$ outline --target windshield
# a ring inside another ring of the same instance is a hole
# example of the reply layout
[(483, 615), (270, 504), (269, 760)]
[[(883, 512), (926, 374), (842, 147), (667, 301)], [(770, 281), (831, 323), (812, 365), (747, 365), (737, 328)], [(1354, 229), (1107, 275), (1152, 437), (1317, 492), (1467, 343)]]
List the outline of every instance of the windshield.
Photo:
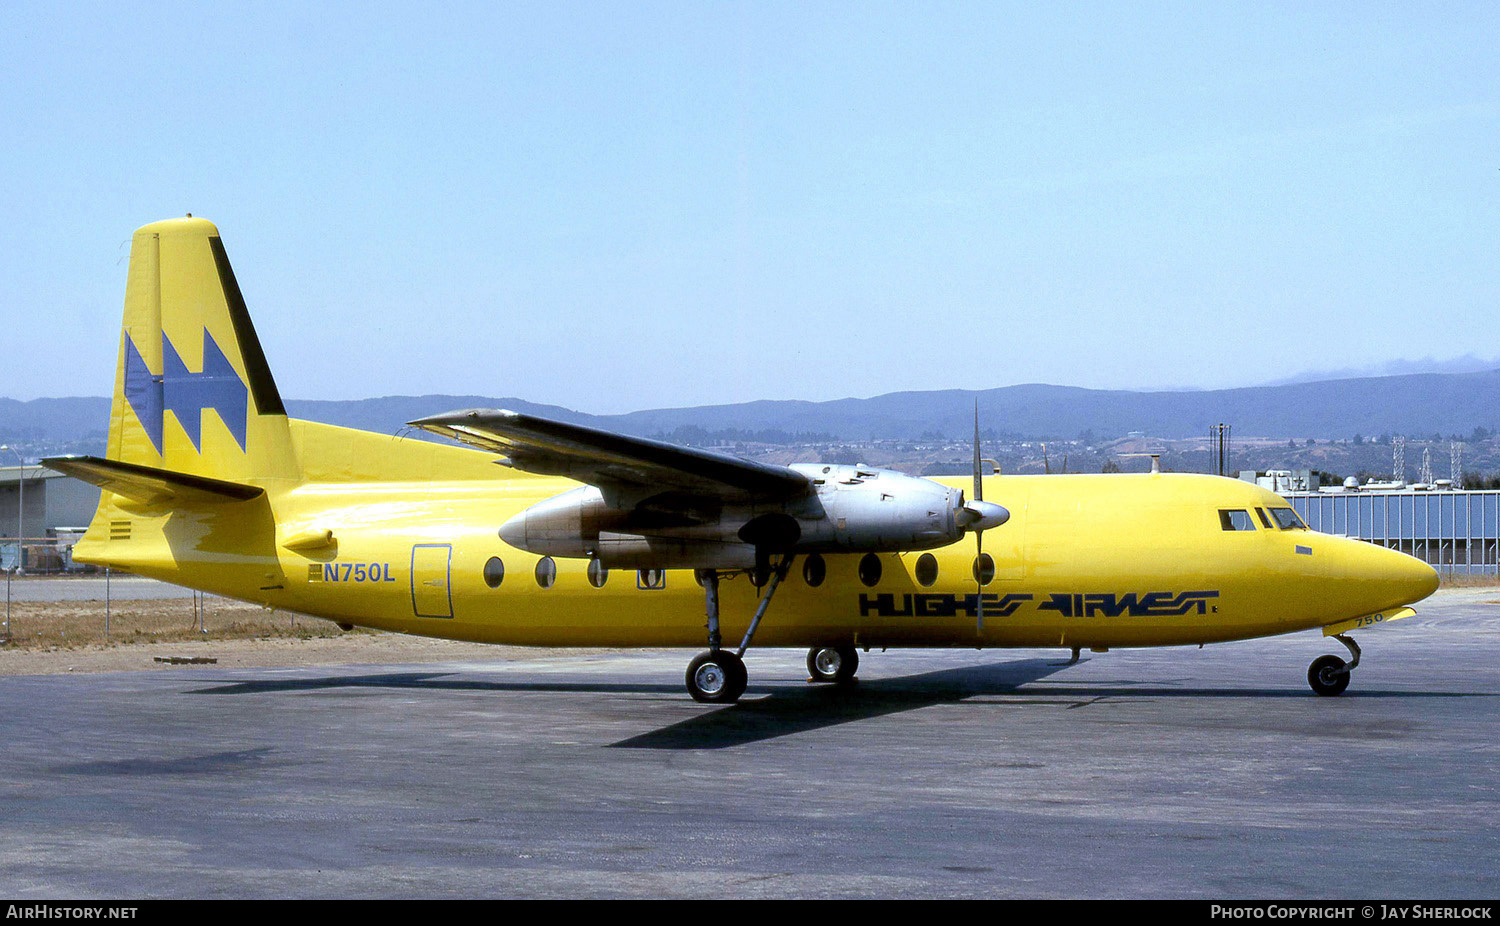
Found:
[(1269, 511), (1280, 528), (1284, 530), (1295, 529), (1308, 530), (1307, 526), (1296, 512), (1290, 508), (1274, 508)]

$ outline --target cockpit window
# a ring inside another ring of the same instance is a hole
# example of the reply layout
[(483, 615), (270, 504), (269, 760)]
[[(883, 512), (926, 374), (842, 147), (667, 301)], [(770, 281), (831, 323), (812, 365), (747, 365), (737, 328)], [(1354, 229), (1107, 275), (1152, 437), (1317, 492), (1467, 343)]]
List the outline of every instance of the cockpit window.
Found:
[(1270, 513), (1282, 530), (1298, 529), (1307, 530), (1307, 526), (1296, 512), (1290, 508), (1271, 508)]
[(1274, 529), (1272, 522), (1266, 513), (1265, 509), (1256, 506), (1255, 511), (1263, 527), (1268, 530)]
[(1248, 511), (1243, 509), (1221, 509), (1219, 513), (1223, 531), (1253, 531), (1255, 528)]

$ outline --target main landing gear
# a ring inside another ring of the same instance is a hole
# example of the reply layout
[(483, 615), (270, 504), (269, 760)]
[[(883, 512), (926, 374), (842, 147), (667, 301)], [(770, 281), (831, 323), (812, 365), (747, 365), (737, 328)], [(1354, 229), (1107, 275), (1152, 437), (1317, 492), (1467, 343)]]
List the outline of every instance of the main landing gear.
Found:
[(807, 666), (811, 682), (844, 685), (853, 682), (859, 663), (859, 657), (855, 647), (847, 646), (812, 647), (807, 654)]
[(722, 649), (719, 619), (719, 571), (709, 569), (700, 572), (705, 592), (709, 650), (700, 654), (689, 663), (685, 678), (687, 690), (696, 701), (707, 703), (734, 703), (746, 690), (748, 678), (742, 657), (748, 648), (777, 588), (786, 575), (792, 563), (793, 554), (785, 554), (770, 571), (769, 579), (762, 593), (755, 614), (736, 653)]
[(1351, 654), (1353, 660), (1346, 664), (1341, 658), (1331, 655), (1322, 656), (1312, 662), (1308, 671), (1308, 681), (1313, 691), (1322, 696), (1335, 696), (1341, 694), (1348, 686), (1352, 670), (1358, 666), (1361, 654), (1360, 649), (1353, 639), (1338, 633), (1334, 638), (1344, 644)]

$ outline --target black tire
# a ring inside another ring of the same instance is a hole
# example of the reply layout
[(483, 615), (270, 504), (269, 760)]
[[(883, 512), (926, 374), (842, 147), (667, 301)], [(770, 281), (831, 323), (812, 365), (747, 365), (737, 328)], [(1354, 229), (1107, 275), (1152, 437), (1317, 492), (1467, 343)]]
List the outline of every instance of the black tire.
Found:
[(690, 662), (685, 675), (685, 681), (689, 694), (697, 701), (704, 703), (735, 703), (744, 692), (749, 677), (741, 659), (733, 653), (725, 650), (702, 652)]
[(835, 646), (833, 647), (814, 647), (809, 650), (806, 663), (810, 677), (814, 682), (836, 684), (847, 684), (853, 680), (859, 664), (859, 655), (853, 646)]
[(1312, 661), (1308, 673), (1308, 681), (1313, 691), (1322, 696), (1335, 696), (1341, 694), (1348, 686), (1351, 674), (1345, 670), (1346, 663), (1337, 656), (1326, 655)]

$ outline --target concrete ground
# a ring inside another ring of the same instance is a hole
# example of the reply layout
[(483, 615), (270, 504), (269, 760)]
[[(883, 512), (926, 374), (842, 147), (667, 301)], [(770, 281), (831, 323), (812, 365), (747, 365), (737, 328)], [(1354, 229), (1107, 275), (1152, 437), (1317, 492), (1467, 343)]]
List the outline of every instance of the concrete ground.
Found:
[(1198, 649), (1108, 652), (1066, 668), (1055, 651), (876, 652), (865, 656), (857, 687), (844, 691), (806, 685), (801, 652), (752, 652), (748, 697), (731, 708), (694, 704), (681, 688), (687, 651), (530, 657), (523, 660), (292, 668), (205, 668), (0, 678), (0, 894), (12, 897), (760, 896), (1023, 897), (1495, 898), (1500, 888), (1500, 588), (1441, 591), (1414, 618), (1356, 635), (1366, 654), (1348, 693), (1336, 699), (1313, 696), (1303, 677), (1312, 657), (1343, 649), (1313, 634)]

